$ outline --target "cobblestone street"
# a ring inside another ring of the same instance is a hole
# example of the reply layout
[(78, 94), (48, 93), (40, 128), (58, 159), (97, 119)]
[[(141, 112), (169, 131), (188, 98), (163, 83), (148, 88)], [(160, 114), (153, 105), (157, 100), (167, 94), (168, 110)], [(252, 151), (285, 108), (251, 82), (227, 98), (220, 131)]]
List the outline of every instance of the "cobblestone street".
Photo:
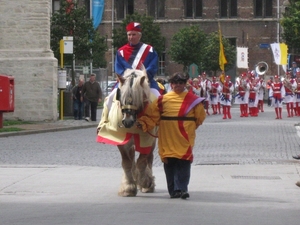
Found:
[[(300, 154), (300, 139), (295, 125), (299, 123), (299, 117), (288, 118), (283, 108), (283, 120), (276, 120), (274, 109), (265, 105), (265, 112), (259, 113), (259, 117), (253, 117), (241, 118), (239, 115), (239, 108), (235, 105), (232, 109), (232, 119), (223, 120), (221, 115), (211, 115), (206, 118), (203, 125), (198, 128), (196, 141), (194, 149), (194, 165), (201, 164), (213, 165), (218, 164), (285, 164), (298, 163), (298, 161), (292, 159), (292, 155)], [(0, 151), (1, 155), (0, 160), (0, 164), (18, 164), (69, 165), (90, 166), (113, 167), (120, 167), (120, 156), (117, 148), (113, 146), (96, 143), (96, 122), (92, 128), (74, 129), (76, 125), (81, 126), (87, 123), (86, 121), (79, 121), (67, 120), (55, 122), (60, 125), (68, 125), (71, 130), (8, 137), (0, 139), (1, 146)], [(160, 166), (161, 164), (156, 148), (155, 155), (154, 166)], [(100, 117), (100, 111), (97, 116)]]

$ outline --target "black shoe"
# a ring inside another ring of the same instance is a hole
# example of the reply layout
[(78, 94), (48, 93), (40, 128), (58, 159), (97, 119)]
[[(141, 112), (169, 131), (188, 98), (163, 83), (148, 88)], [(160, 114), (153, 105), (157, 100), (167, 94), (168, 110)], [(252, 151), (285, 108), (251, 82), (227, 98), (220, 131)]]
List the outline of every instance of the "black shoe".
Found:
[(300, 160), (300, 155), (296, 155), (291, 157), (295, 158), (294, 159)]
[(181, 199), (186, 199), (190, 197), (189, 193), (187, 192), (182, 192)]
[(180, 198), (182, 194), (182, 193), (178, 191), (176, 192), (174, 192), (171, 196), (170, 194), (170, 198)]

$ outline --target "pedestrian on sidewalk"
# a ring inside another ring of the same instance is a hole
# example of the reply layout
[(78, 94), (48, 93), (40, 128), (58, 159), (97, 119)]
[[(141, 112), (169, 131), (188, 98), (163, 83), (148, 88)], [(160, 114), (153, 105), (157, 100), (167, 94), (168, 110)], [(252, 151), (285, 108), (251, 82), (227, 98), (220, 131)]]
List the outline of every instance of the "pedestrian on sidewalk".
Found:
[(205, 121), (206, 113), (202, 103), (205, 99), (197, 96), (186, 89), (186, 84), (189, 78), (188, 74), (180, 73), (178, 72), (173, 74), (169, 80), (173, 89), (164, 95), (159, 96), (159, 98), (151, 103), (147, 108), (144, 115), (138, 119), (138, 127), (142, 128), (143, 131), (150, 131), (156, 126), (158, 126), (158, 142), (159, 154), (164, 166), (168, 191), (171, 198), (180, 198), (184, 199), (189, 198), (188, 188), (190, 177), (191, 164), (193, 160), (193, 149), (196, 135), (195, 130)]
[(83, 112), (83, 108), (84, 104), (81, 98), (81, 95), (84, 82), (83, 79), (79, 79), (78, 84), (73, 87), (72, 89), (73, 103), (74, 119), (77, 120), (81, 120), (82, 118)]
[[(97, 110), (98, 102), (99, 104), (102, 100), (102, 91), (99, 84), (96, 80), (96, 76), (95, 74), (91, 74), (88, 82), (85, 82), (82, 89), (81, 102), (84, 98), (85, 104), (85, 120), (88, 121), (93, 120), (91, 121), (96, 121), (97, 117)], [(91, 117), (90, 119), (90, 115), (91, 113)]]

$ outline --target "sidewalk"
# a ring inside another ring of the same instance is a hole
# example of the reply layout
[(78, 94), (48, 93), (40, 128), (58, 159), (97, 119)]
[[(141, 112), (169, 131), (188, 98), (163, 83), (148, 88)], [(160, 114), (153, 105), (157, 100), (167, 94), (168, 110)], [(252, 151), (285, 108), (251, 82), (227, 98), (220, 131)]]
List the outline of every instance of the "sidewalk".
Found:
[(0, 137), (4, 137), (22, 135), (32, 134), (39, 133), (52, 132), (59, 131), (76, 129), (80, 129), (93, 127), (97, 128), (99, 121), (94, 122), (94, 121), (77, 120), (71, 119), (65, 119), (67, 120), (62, 120), (46, 122), (38, 122), (30, 124), (25, 124), (10, 126), (11, 127), (17, 127), (23, 129), (22, 131), (8, 132), (2, 132), (0, 133)]
[(162, 167), (154, 167), (154, 173), (156, 180), (156, 188), (155, 193), (142, 193), (138, 192), (137, 197), (119, 197), (117, 194), (122, 174), (122, 168), (110, 168), (67, 166), (42, 166), (2, 165), (0, 169), (0, 178), (1, 182), (0, 189), (0, 216), (2, 225), (20, 224), (24, 225), (83, 224), (124, 225), (139, 224), (150, 225), (154, 224), (163, 225), (180, 224), (191, 225), (200, 224), (209, 225), (213, 224), (232, 225), (246, 224), (251, 225), (280, 225), (284, 224), (299, 225), (300, 199), (300, 189), (294, 184), (299, 178), (300, 165), (261, 165), (193, 166), (191, 179), (189, 187), (190, 198), (186, 200), (176, 199), (170, 199), (167, 192), (164, 172)]
[[(123, 172), (121, 168), (82, 166), (52, 165), (48, 164), (38, 165), (6, 164), (0, 165), (0, 211), (1, 225), (52, 225), (56, 224), (71, 225), (100, 225), (122, 225), (143, 224), (172, 225), (176, 224), (193, 225), (197, 224), (206, 225), (239, 225), (243, 224), (252, 225), (280, 225), (284, 224), (298, 225), (300, 216), (300, 188), (294, 184), (300, 180), (300, 161), (296, 161), (283, 164), (276, 164), (276, 161), (269, 164), (223, 165), (200, 165), (192, 164), (191, 179), (189, 187), (190, 199), (186, 200), (176, 199), (170, 199), (168, 195), (164, 171), (162, 165), (153, 168), (156, 183), (155, 192), (146, 194), (139, 192), (136, 197), (128, 198), (117, 195)], [(69, 119), (52, 122), (24, 125), (25, 131), (18, 132), (0, 133), (0, 137), (63, 130), (97, 127), (98, 122), (81, 121)], [(98, 121), (101, 115), (98, 111)]]
[(83, 119), (84, 120), (75, 120), (72, 118), (68, 117), (64, 117), (64, 119), (62, 120), (52, 121), (40, 122), (36, 122), (31, 124), (27, 124), (15, 125), (9, 127), (15, 127), (23, 129), (22, 131), (8, 132), (0, 132), (0, 137), (4, 137), (22, 135), (32, 134), (39, 133), (52, 132), (59, 131), (76, 129), (80, 129), (94, 127), (96, 128), (98, 125), (101, 117), (102, 111), (102, 109), (98, 109), (97, 112), (97, 121), (87, 121)]

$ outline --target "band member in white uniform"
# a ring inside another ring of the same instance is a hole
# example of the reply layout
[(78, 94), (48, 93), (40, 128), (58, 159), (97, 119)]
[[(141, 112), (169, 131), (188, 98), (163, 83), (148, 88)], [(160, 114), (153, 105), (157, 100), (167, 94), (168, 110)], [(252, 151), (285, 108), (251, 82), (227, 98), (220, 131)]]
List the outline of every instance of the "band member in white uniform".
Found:
[(202, 76), (201, 87), (203, 91), (203, 96), (200, 96), (205, 98), (204, 102), (204, 106), (206, 110), (206, 114), (209, 115), (210, 115), (209, 111), (208, 111), (210, 103), (209, 91), (211, 90), (211, 82), (208, 78), (207, 80), (206, 73), (204, 72), (203, 71)]
[(215, 76), (213, 76), (212, 79), (211, 86), (211, 90), (209, 92), (210, 97), (210, 101), (214, 116), (216, 114), (217, 114), (218, 109), (219, 95), (220, 91), (221, 93), (222, 88), (220, 84), (217, 80)]
[(225, 78), (225, 80), (222, 86), (221, 97), (221, 103), (223, 110), (223, 119), (231, 119), (231, 114), (230, 109), (231, 111), (232, 98), (232, 94), (234, 90), (234, 85), (230, 80), (230, 76), (227, 75)]
[(290, 72), (286, 72), (286, 78), (283, 79), (282, 82), (284, 86), (285, 90), (285, 94), (284, 101), (286, 103), (286, 107), (288, 115), (288, 117), (293, 117), (294, 115), (294, 105), (296, 100), (295, 89), (297, 88), (297, 84), (295, 79), (291, 78), (291, 76)]
[(249, 112), (250, 116), (255, 117), (259, 116), (258, 115), (258, 93), (260, 86), (259, 80), (252, 76), (251, 79), (250, 83), (249, 98), (248, 106), (249, 108)]
[(258, 110), (260, 110), (260, 112), (264, 112), (264, 95), (266, 88), (266, 82), (264, 80), (264, 75), (259, 75), (259, 81), (260, 87), (258, 91)]
[(237, 79), (235, 84), (235, 88), (237, 92), (236, 96), (235, 97), (235, 103), (240, 105), (240, 117), (248, 117), (248, 108), (249, 94), (250, 86), (249, 82), (247, 78), (247, 74), (245, 73), (243, 73), (240, 78)]
[(272, 105), (275, 109), (276, 117), (275, 119), (282, 119), (282, 105), (283, 99), (285, 95), (285, 89), (283, 84), (280, 80), (278, 75), (275, 75), (274, 77), (274, 81), (271, 85), (269, 96), (272, 98)]

